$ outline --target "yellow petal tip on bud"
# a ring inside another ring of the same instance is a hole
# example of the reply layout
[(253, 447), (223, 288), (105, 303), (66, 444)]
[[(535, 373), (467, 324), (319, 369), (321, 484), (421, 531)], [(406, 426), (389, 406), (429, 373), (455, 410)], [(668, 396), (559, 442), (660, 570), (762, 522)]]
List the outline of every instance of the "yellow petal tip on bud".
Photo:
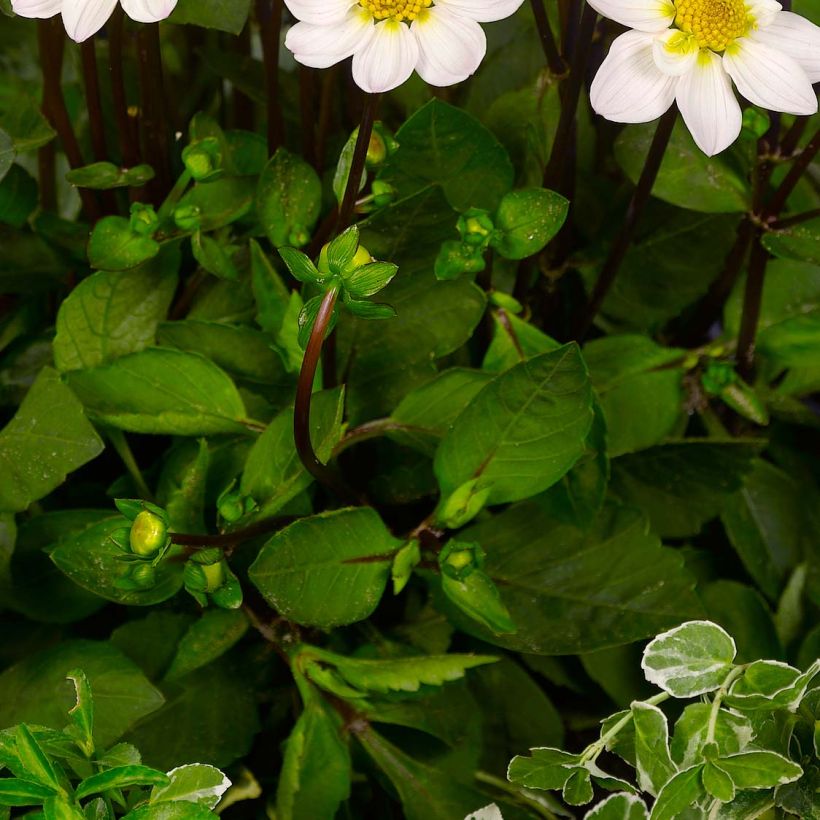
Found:
[(155, 554), (165, 545), (167, 538), (167, 528), (163, 521), (155, 514), (147, 510), (143, 510), (136, 516), (131, 527), (129, 541), (131, 549), (134, 554), (147, 557)]

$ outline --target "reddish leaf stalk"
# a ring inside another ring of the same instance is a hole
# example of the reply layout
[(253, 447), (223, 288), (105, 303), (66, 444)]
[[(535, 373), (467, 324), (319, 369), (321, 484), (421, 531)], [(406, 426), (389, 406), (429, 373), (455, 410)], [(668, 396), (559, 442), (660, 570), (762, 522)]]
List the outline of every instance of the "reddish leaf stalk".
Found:
[(283, 142), (284, 126), (279, 91), (279, 69), (280, 35), (283, 12), (283, 0), (257, 0), (257, 16), (261, 29), (267, 103), (267, 133), (269, 154), (273, 154)]
[(753, 378), (756, 338), (761, 308), (766, 268), (769, 256), (767, 252), (760, 242), (760, 236), (758, 232), (753, 243), (747, 276), (737, 350), (737, 369), (740, 376), (749, 383)]
[(108, 26), (109, 38), (109, 63), (113, 108), (119, 134), (122, 164), (128, 169), (140, 164), (140, 155), (138, 142), (135, 138), (134, 120), (129, 114), (124, 75), (124, 13), (118, 4)]
[(578, 326), (575, 336), (579, 341), (585, 337), (613, 284), (634, 236), (638, 222), (648, 202), (677, 118), (677, 108), (673, 105), (659, 120), (643, 169), (628, 207), (624, 223), (598, 277), (586, 310)]
[(559, 53), (556, 41), (551, 27), (543, 0), (531, 0), (532, 9), (548, 68), (553, 75), (560, 76), (565, 72), (566, 67)]

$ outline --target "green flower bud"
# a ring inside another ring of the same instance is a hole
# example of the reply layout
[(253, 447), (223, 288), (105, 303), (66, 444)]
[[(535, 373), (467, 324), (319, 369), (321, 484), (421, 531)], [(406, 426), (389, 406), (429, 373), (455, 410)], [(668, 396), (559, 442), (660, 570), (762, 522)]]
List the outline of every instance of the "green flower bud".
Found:
[(204, 591), (210, 593), (215, 591), (223, 585), (226, 579), (224, 560), (218, 563), (212, 564), (206, 564), (201, 567), (205, 576), (206, 586)]
[(186, 168), (194, 180), (199, 181), (211, 180), (222, 174), (223, 158), (219, 140), (214, 137), (206, 137), (187, 146), (182, 153), (182, 158)]
[(141, 236), (150, 236), (154, 234), (159, 226), (159, 219), (157, 213), (151, 205), (136, 202), (131, 205), (130, 227), (132, 231)]
[(142, 563), (131, 570), (130, 578), (134, 584), (141, 589), (148, 589), (153, 588), (156, 584), (156, 571), (155, 567), (147, 563)]
[(369, 142), (366, 160), (368, 167), (375, 168), (384, 163), (388, 155), (388, 148), (382, 136), (374, 129)]
[(388, 183), (379, 180), (375, 180), (372, 185), (373, 202), (376, 207), (384, 207), (392, 203), (396, 195), (396, 189)]
[(707, 393), (714, 395), (719, 395), (730, 385), (734, 383), (738, 377), (732, 365), (727, 362), (713, 362), (709, 363), (702, 377), (702, 384)]
[(235, 523), (241, 519), (245, 513), (245, 505), (242, 497), (239, 491), (228, 495), (218, 501), (218, 510), (221, 517), (228, 523)]
[(199, 230), (201, 223), (201, 210), (198, 206), (190, 205), (176, 208), (173, 214), (174, 222), (179, 229), (186, 232), (191, 232)]
[(147, 510), (143, 510), (136, 517), (131, 527), (129, 539), (131, 550), (134, 554), (146, 557), (154, 555), (165, 546), (167, 539), (167, 527), (160, 517)]
[(206, 591), (208, 583), (203, 567), (190, 560), (185, 565), (183, 575), (184, 585), (186, 589), (193, 593), (202, 593)]
[(457, 228), (465, 244), (476, 246), (486, 246), (495, 228), (492, 218), (486, 210), (471, 208), (458, 219)]
[(309, 231), (302, 227), (294, 227), (291, 231), (288, 237), (288, 245), (297, 248), (303, 247), (309, 243), (311, 237)]
[(484, 558), (484, 552), (479, 544), (455, 541), (450, 541), (442, 551), (439, 557), (439, 565), (443, 574), (458, 580), (463, 580), (475, 571), (483, 566)]

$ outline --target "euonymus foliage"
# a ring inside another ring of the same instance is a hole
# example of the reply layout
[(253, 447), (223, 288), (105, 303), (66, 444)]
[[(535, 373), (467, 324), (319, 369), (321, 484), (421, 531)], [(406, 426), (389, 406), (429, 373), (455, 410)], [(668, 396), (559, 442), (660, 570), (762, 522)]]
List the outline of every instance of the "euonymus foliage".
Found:
[[(358, 93), (347, 61), (329, 70), (296, 66), (289, 51), (297, 4), (273, 0), (181, 0), (162, 24), (142, 25), (116, 11), (100, 34), (80, 45), (65, 38), (60, 18), (27, 21), (0, 0), (0, 820), (194, 820), (219, 814), (228, 820), (430, 820), (558, 818), (722, 820), (820, 819), (818, 745), (820, 614), (820, 188), (816, 149), (818, 116), (773, 115), (745, 103), (740, 138), (725, 152), (705, 157), (680, 122), (610, 124), (590, 112), (589, 85), (619, 28), (574, 0), (525, 3), (486, 28), (487, 56), (470, 80), (435, 91), (417, 76), (379, 99)], [(441, 0), (411, 13), (452, 15), (475, 36), (484, 1)], [(794, 11), (820, 24), (817, 0), (795, 0)]]

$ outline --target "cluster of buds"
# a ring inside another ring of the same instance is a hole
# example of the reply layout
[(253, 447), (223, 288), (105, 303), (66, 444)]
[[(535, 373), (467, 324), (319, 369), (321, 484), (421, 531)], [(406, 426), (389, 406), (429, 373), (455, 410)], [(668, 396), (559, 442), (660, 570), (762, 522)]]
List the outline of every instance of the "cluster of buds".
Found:
[[(755, 392), (738, 374), (733, 363), (729, 361), (710, 358), (705, 361), (701, 375), (701, 383), (705, 393), (717, 398), (741, 416), (757, 424), (766, 426), (769, 422), (769, 415), (765, 404)], [(685, 365), (693, 366), (693, 362), (687, 361)], [(712, 352), (718, 354), (723, 351), (716, 350)]]
[(227, 562), (223, 551), (217, 547), (195, 552), (186, 562), (184, 570), (184, 585), (187, 592), (203, 607), (207, 607), (210, 602), (223, 609), (234, 609), (241, 606), (243, 598), (240, 584)]
[(483, 209), (471, 208), (459, 217), (456, 227), (460, 236), (460, 240), (449, 240), (443, 243), (435, 263), (435, 273), (437, 278), (441, 280), (455, 279), (465, 273), (479, 273), (486, 268), (485, 253), (489, 247), (495, 231), (495, 225), (491, 214)]
[[(317, 314), (325, 293), (333, 289), (339, 293), (346, 308), (357, 317), (368, 319), (392, 318), (396, 314), (392, 306), (372, 302), (367, 299), (386, 287), (399, 270), (395, 264), (374, 260), (368, 250), (360, 244), (359, 229), (353, 225), (321, 249), (317, 265), (305, 254), (291, 247), (280, 247), (279, 253), (292, 275), (299, 281), (320, 289), (322, 294), (311, 299), (307, 302), (299, 318), (299, 341), (302, 347), (306, 346)], [(334, 327), (337, 317), (336, 307), (328, 327), (328, 333)]]
[(118, 509), (131, 523), (130, 527), (124, 527), (115, 531), (110, 537), (123, 554), (117, 558), (127, 564), (126, 571), (115, 583), (120, 588), (126, 590), (144, 590), (153, 588), (157, 581), (157, 568), (166, 556), (171, 546), (171, 540), (168, 530), (168, 520), (166, 512), (160, 507), (142, 500), (118, 499), (115, 503)]
[(228, 524), (235, 524), (245, 516), (256, 510), (258, 505), (251, 496), (243, 494), (240, 488), (236, 486), (236, 479), (219, 495), (217, 502), (217, 510), (222, 520)]

